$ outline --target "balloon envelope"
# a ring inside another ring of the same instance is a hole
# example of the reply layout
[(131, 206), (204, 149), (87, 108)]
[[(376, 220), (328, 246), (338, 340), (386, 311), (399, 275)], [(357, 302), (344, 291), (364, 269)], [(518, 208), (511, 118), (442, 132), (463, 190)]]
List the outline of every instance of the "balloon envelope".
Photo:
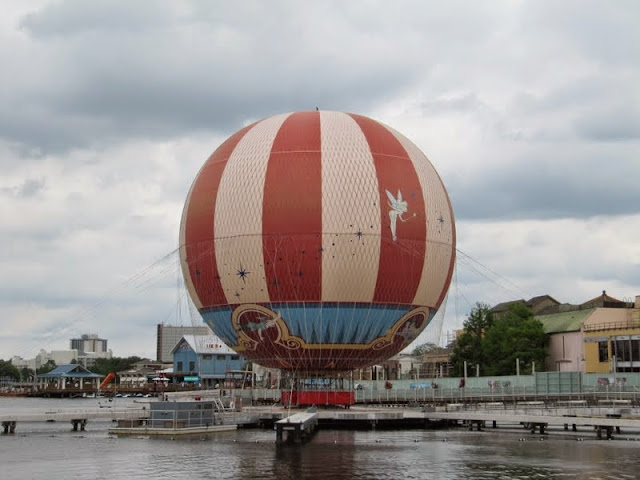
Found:
[(188, 291), (207, 325), (233, 349), (260, 365), (312, 373), (345, 371), (385, 360), (409, 345), (428, 324), (445, 297), (451, 278), (455, 257), (455, 229), (453, 211), (442, 181), (425, 155), (403, 135), (367, 117), (339, 112), (318, 111), (289, 113), (270, 117), (241, 129), (224, 142), (206, 161), (193, 183), (184, 207), (180, 231), (181, 263)]

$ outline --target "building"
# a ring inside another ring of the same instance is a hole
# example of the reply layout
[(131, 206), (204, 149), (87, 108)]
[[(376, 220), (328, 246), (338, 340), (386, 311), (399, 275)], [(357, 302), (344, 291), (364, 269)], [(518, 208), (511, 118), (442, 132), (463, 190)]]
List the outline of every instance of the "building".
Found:
[(242, 371), (247, 361), (228, 347), (216, 335), (188, 335), (181, 338), (172, 351), (173, 359), (173, 382), (198, 383), (205, 387), (213, 387), (217, 384), (221, 384), (229, 372)]
[(621, 301), (609, 296), (603, 291), (602, 295), (576, 306), (571, 310), (549, 315), (543, 315), (535, 317), (543, 323), (545, 331), (549, 336), (548, 353), (546, 368), (551, 371), (578, 371), (586, 373), (606, 373), (615, 375), (619, 372), (640, 372), (640, 296), (636, 297), (635, 302)]
[(81, 353), (89, 353), (87, 352), (96, 353), (104, 353), (108, 351), (107, 346), (108, 341), (106, 339), (102, 339), (96, 334), (83, 334), (80, 338), (70, 339), (70, 348), (76, 350)]
[(165, 363), (173, 363), (172, 351), (177, 344), (184, 336), (192, 335), (213, 335), (213, 333), (207, 325), (203, 324), (196, 326), (172, 326), (161, 324), (157, 324), (157, 339), (156, 360)]
[[(409, 353), (402, 353), (402, 352), (386, 360), (382, 365), (386, 379), (391, 380), (410, 379), (417, 378), (422, 364), (422, 358)], [(363, 377), (362, 373), (357, 377), (353, 378), (362, 379), (366, 378), (370, 379), (374, 377), (381, 377), (374, 371), (367, 371), (368, 369), (364, 369), (366, 373)]]
[(422, 355), (422, 365), (420, 366), (419, 375), (420, 378), (438, 378), (449, 377), (453, 375), (453, 368), (451, 362), (452, 348), (437, 348)]
[(100, 358), (104, 358), (108, 359), (112, 358), (112, 352), (107, 347), (108, 340), (100, 338), (97, 334), (84, 334), (79, 338), (70, 339), (70, 349), (78, 351), (77, 362), (82, 365), (89, 368), (95, 364), (95, 359)]
[(522, 299), (500, 303), (491, 308), (489, 311), (495, 319), (503, 317), (509, 310), (513, 306), (517, 304), (522, 304), (528, 308), (536, 315), (541, 315), (559, 312), (561, 304), (551, 296), (547, 295), (542, 295), (540, 296), (532, 297), (531, 299), (527, 300)]
[(547, 346), (547, 356), (545, 366), (547, 371), (586, 371), (584, 345), (584, 335), (582, 329), (583, 323), (593, 313), (594, 309), (577, 310), (535, 317), (543, 324), (544, 330), (548, 335), (549, 339)]
[(637, 296), (633, 308), (596, 308), (583, 324), (585, 358), (587, 371), (595, 373), (613, 373), (640, 372), (640, 296)]
[(610, 296), (605, 292), (607, 291), (603, 289), (602, 294), (587, 301), (580, 305), (580, 308), (632, 308), (634, 307), (633, 303), (623, 301)]
[(116, 373), (118, 380), (121, 385), (131, 385), (129, 386), (142, 385), (152, 382), (154, 378), (157, 378), (164, 365), (160, 362), (148, 359), (143, 359), (133, 364), (128, 370), (117, 372)]
[(33, 359), (27, 359), (17, 356), (12, 357), (11, 362), (14, 366), (20, 370), (26, 368), (34, 371), (40, 368), (49, 362), (52, 362), (56, 365), (78, 363), (78, 358), (79, 354), (77, 350), (53, 350), (49, 352), (42, 349)]
[(53, 390), (58, 391), (67, 391), (71, 393), (74, 391), (97, 391), (100, 384), (101, 375), (93, 373), (82, 366), (77, 364), (66, 364), (57, 367), (48, 373), (42, 374), (36, 376), (37, 387), (39, 391)]

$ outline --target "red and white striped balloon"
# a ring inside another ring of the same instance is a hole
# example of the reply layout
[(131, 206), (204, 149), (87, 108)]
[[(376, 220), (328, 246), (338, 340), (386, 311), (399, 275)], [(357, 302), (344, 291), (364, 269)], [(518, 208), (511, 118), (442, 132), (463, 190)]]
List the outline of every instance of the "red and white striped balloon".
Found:
[(455, 229), (453, 211), (443, 183), (428, 159), (412, 142), (394, 130), (365, 116), (331, 111), (316, 111), (281, 114), (251, 124), (231, 136), (209, 157), (195, 179), (185, 204), (180, 232), (181, 261), (187, 289), (204, 319), (230, 346), (261, 365), (312, 371), (345, 370), (382, 360), (405, 348), (426, 325), (443, 301), (451, 279), (455, 257)]

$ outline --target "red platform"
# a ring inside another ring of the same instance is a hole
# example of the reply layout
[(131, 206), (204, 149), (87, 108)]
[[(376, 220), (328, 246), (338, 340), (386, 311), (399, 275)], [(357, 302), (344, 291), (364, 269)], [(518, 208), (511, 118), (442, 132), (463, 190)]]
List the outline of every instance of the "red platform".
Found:
[(322, 390), (314, 390), (312, 391), (283, 391), (281, 394), (282, 405), (290, 405), (353, 405), (355, 402), (355, 396), (354, 392), (346, 391)]

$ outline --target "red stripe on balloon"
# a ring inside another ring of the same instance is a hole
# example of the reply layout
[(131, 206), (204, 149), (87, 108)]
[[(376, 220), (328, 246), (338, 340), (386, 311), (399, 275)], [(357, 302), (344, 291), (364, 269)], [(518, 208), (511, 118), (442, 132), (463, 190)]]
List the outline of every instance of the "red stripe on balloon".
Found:
[(266, 173), (263, 204), (263, 251), (267, 285), (271, 302), (284, 301), (320, 301), (321, 297), (322, 200), (321, 189), (321, 150), (320, 117), (319, 112), (300, 112), (293, 114), (286, 119), (277, 134), (272, 147)]
[[(425, 260), (426, 228), (426, 215), (422, 191), (417, 174), (408, 154), (393, 134), (383, 125), (366, 117), (350, 114), (360, 127), (368, 143), (372, 154), (378, 182), (382, 225), (379, 270), (373, 299), (374, 303), (396, 303), (411, 304), (419, 285)], [(399, 201), (399, 191), (403, 201), (407, 202), (406, 212), (391, 214), (395, 217), (396, 239), (392, 234), (392, 224), (394, 220), (390, 214), (394, 209), (386, 191)]]
[(214, 217), (218, 191), (222, 175), (230, 156), (243, 137), (254, 125), (249, 125), (233, 135), (217, 148), (205, 163), (198, 175), (192, 189), (185, 219), (185, 239), (186, 259), (189, 269), (190, 276), (203, 308), (226, 304), (227, 300), (221, 285), (215, 253), (214, 230)]

